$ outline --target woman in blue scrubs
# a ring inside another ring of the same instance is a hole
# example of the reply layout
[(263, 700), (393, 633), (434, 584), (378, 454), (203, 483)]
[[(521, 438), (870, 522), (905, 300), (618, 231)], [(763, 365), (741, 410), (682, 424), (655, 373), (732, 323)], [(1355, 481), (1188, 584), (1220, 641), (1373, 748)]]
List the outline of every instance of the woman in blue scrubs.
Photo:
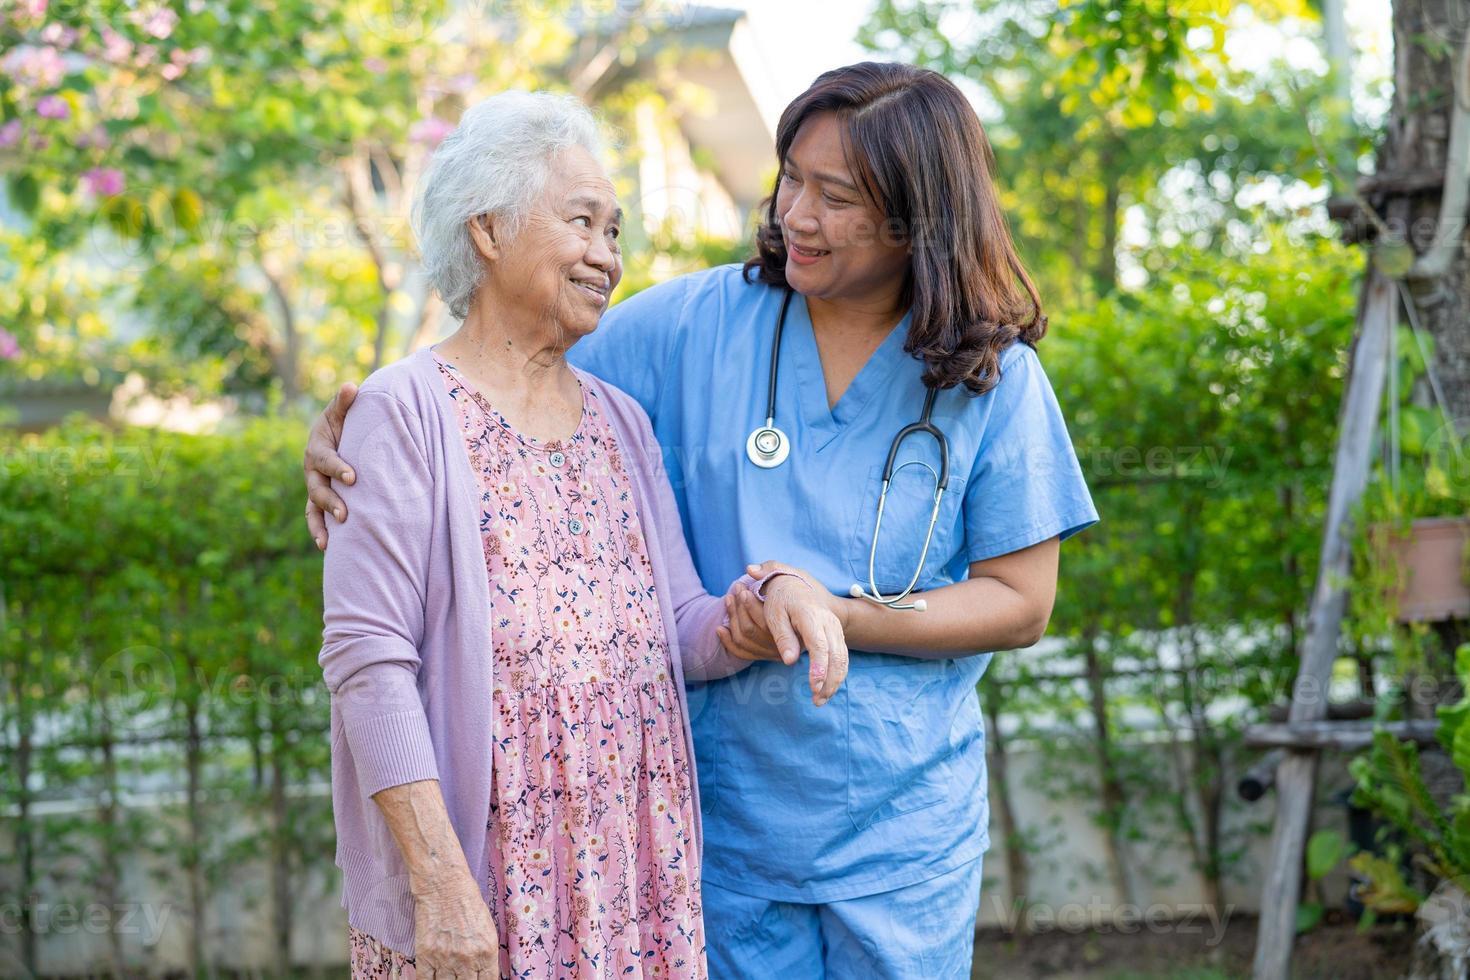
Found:
[[(789, 638), (768, 636), (745, 596), (734, 606), (725, 645), (752, 665), (689, 691), (705, 836), (703, 896), (712, 977), (968, 978), (984, 856), (990, 844), (983, 723), (975, 689), (995, 650), (1027, 648), (1043, 634), (1053, 606), (1060, 542), (1098, 519), (1036, 346), (1047, 329), (1039, 298), (1012, 245), (992, 178), (993, 157), (979, 120), (960, 92), (942, 75), (905, 65), (864, 63), (825, 73), (784, 111), (776, 136), (780, 171), (750, 262), (684, 275), (617, 304), (569, 354), (570, 361), (631, 393), (646, 410), (662, 445), (694, 561), (707, 589), (719, 593), (754, 560), (779, 553), (829, 592), (851, 650), (848, 680), (824, 708), (812, 704), (805, 669)], [(318, 421), (307, 451), (310, 498), (316, 508), (342, 506), (326, 482), (345, 467), (333, 450), (347, 399), (339, 396)], [(885, 460), (899, 431), (920, 419), (932, 391), (932, 421), (947, 442), (948, 482), (935, 515), (935, 473), (941, 469), (939, 441), (921, 432), (900, 442), (876, 542), (874, 538)], [(788, 456), (776, 465), (758, 466), (746, 449), (751, 432), (766, 426), (777, 323), (789, 294), (774, 385), (774, 427), (785, 433)], [(853, 591), (898, 595), (916, 575), (924, 609), (891, 608)], [(313, 536), (326, 540), (319, 509), (308, 507)]]

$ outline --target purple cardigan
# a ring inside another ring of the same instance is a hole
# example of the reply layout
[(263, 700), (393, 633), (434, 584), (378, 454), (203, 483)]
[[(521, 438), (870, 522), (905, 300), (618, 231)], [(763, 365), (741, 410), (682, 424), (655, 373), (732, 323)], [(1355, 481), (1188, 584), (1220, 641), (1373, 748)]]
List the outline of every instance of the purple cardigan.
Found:
[[(490, 601), (481, 533), (479, 491), (460, 432), (455, 407), (428, 346), (374, 373), (364, 382), (344, 425), (339, 451), (358, 473), (355, 485), (333, 484), (350, 511), (350, 520), (332, 525), (324, 563), (324, 639), (318, 660), (331, 696), (332, 796), (337, 835), (336, 862), (343, 872), (343, 903), (349, 923), (403, 954), (414, 954), (414, 909), (407, 870), (396, 842), (371, 795), (386, 788), (418, 780), (438, 779), (453, 827), (487, 904), (491, 901), (483, 868), (491, 786), (492, 735)], [(686, 758), (694, 762), (684, 681), (727, 677), (747, 665), (722, 649), (714, 630), (724, 619), (722, 599), (706, 594), (691, 561), (659, 446), (643, 409), (627, 394), (573, 367), (599, 395), (625, 459), (649, 551), (663, 622), (677, 628), (668, 638), (683, 718)], [(695, 847), (703, 845), (697, 784), (694, 775)]]

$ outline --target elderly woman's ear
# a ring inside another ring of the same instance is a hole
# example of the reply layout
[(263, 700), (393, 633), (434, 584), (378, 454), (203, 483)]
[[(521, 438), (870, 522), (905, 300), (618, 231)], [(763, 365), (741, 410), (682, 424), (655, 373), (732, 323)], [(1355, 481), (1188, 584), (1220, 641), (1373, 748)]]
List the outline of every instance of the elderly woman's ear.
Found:
[(494, 216), (488, 213), (474, 216), (468, 222), (468, 227), (471, 238), (478, 252), (485, 258), (489, 260), (495, 260), (499, 258), (503, 243), (498, 238), (494, 225)]

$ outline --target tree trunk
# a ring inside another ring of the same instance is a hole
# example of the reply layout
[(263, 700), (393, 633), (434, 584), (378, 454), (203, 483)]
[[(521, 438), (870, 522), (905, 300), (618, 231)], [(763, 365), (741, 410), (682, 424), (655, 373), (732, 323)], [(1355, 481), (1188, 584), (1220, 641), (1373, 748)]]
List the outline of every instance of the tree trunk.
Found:
[(1120, 903), (1129, 904), (1133, 902), (1124, 855), (1121, 829), (1124, 813), (1126, 796), (1115, 764), (1102, 663), (1093, 636), (1084, 638), (1083, 650), (1086, 661), (1087, 682), (1094, 725), (1095, 743), (1094, 748), (1099, 788), (1100, 818), (1105, 835), (1109, 874)]
[[(30, 812), (31, 794), (29, 784), (33, 750), (32, 736), (33, 724), (26, 684), (29, 645), (23, 640), (13, 649), (6, 649), (7, 658), (12, 654), (15, 658), (4, 664), (8, 692), (14, 695), (14, 712), (17, 743), (12, 756), (16, 788), (17, 818), (15, 825), (16, 843), (20, 877), (18, 890), (20, 905), (18, 920), (21, 942), (21, 962), (28, 975), (38, 975), (38, 945), (32, 913), (36, 901), (35, 844)], [(7, 601), (3, 587), (0, 582), (0, 641), (7, 636)], [(27, 618), (21, 609), (21, 623)], [(7, 735), (11, 726), (5, 725)]]
[(290, 297), (280, 272), (270, 258), (263, 256), (258, 265), (268, 284), (272, 296), (276, 303), (280, 319), (281, 339), (279, 346), (272, 349), (275, 372), (282, 382), (282, 389), (286, 407), (292, 405), (300, 394), (300, 337)]
[(31, 822), (29, 781), (33, 751), (30, 714), (26, 707), (26, 695), (22, 692), (19, 697), (21, 708), (17, 720), (19, 731), (15, 776), (18, 786), (18, 818), (16, 822), (17, 845), (20, 868), (20, 886), (21, 906), (19, 919), (22, 941), (22, 962), (30, 975), (38, 975), (38, 944), (32, 913), (37, 897), (35, 863), (35, 839)]
[(1117, 265), (1116, 253), (1120, 219), (1120, 167), (1116, 158), (1121, 148), (1121, 140), (1114, 134), (1110, 134), (1104, 141), (1099, 151), (1099, 174), (1105, 185), (1105, 197), (1100, 216), (1102, 240), (1100, 250), (1095, 257), (1093, 280), (1097, 298), (1101, 299), (1111, 294), (1116, 289)]
[[(1378, 168), (1380, 173), (1422, 170), (1443, 175), (1447, 164), (1455, 85), (1459, 85), (1461, 104), (1470, 105), (1470, 79), (1454, 79), (1458, 51), (1470, 26), (1470, 0), (1395, 0), (1392, 17), (1395, 55), (1393, 104)], [(1392, 235), (1401, 236), (1407, 227), (1414, 252), (1424, 254), (1435, 239), (1450, 235), (1459, 245), (1446, 273), (1431, 280), (1409, 281), (1418, 323), (1434, 340), (1433, 368), (1448, 404), (1444, 407), (1462, 435), (1470, 431), (1470, 252), (1465, 248), (1466, 214), (1441, 214), (1443, 188), (1401, 196), (1408, 198), (1407, 226), (1391, 227)]]
[[(101, 713), (101, 745), (103, 776), (103, 790), (99, 808), (99, 815), (102, 826), (102, 873), (98, 888), (103, 901), (110, 910), (121, 907), (121, 888), (122, 872), (118, 845), (121, 839), (118, 800), (120, 794), (114, 741), (111, 722), (104, 709)], [(109, 929), (109, 948), (110, 966), (113, 976), (120, 978), (126, 976), (126, 962), (120, 929), (114, 927)]]
[(288, 807), (286, 754), (289, 746), (279, 717), (272, 717), (269, 735), (271, 779), (270, 785), (272, 857), (271, 867), (276, 961), (276, 976), (289, 976), (291, 959), (291, 924), (294, 917), (291, 888), (290, 847), (290, 825)]
[(1029, 902), (1029, 871), (1022, 840), (1010, 797), (1007, 746), (999, 725), (1000, 696), (994, 685), (983, 685), (984, 694), (982, 704), (987, 734), (987, 765), (992, 784), (999, 791), (991, 794), (1006, 859), (1007, 875), (1016, 934), (1028, 933), (1028, 918), (1025, 913)]
[[(185, 809), (187, 827), (183, 866), (187, 874), (192, 926), (190, 937), (190, 958), (195, 977), (214, 980), (216, 972), (209, 946), (209, 887), (206, 860), (207, 850), (204, 805), (205, 725), (205, 694), (202, 688), (204, 673), (193, 646), (185, 641), (178, 649), (186, 672), (180, 707), (184, 715), (185, 731), (186, 796)], [(179, 623), (181, 628), (192, 622), (190, 603), (186, 597), (180, 610)], [(199, 601), (201, 606), (207, 605), (210, 587), (206, 581), (199, 584)]]
[(196, 976), (213, 977), (213, 969), (206, 955), (207, 913), (208, 890), (204, 865), (204, 835), (202, 805), (203, 736), (200, 723), (200, 706), (196, 698), (186, 704), (186, 751), (188, 844), (185, 861), (193, 920), (190, 941), (190, 957)]
[(402, 265), (386, 253), (378, 239), (374, 216), (368, 212), (374, 200), (368, 152), (361, 151), (343, 163), (343, 188), (342, 201), (348, 212), (353, 230), (372, 262), (380, 294), (378, 306), (375, 312), (372, 372), (383, 365), (388, 337), (392, 324), (392, 300), (402, 282)]
[[(1447, 446), (1470, 433), (1470, 249), (1466, 248), (1466, 213), (1448, 213), (1444, 200), (1454, 181), (1464, 183), (1464, 171), (1451, 162), (1451, 134), (1456, 113), (1470, 113), (1470, 79), (1462, 53), (1470, 26), (1470, 0), (1394, 0), (1392, 20), (1395, 58), (1393, 102), (1378, 165), (1379, 173), (1425, 172), (1444, 175), (1438, 187), (1419, 192), (1387, 191), (1371, 202), (1383, 212), (1407, 215), (1407, 220), (1390, 224), (1388, 234), (1401, 239), (1405, 232), (1414, 253), (1422, 258), (1407, 278), (1410, 325), (1415, 323), (1434, 339), (1434, 351), (1430, 361), (1434, 384), (1420, 397), (1444, 400), (1443, 410), (1451, 422), (1438, 437)], [(1438, 630), (1441, 648), (1427, 666), (1436, 682), (1431, 703), (1409, 705), (1409, 714), (1433, 718), (1435, 706), (1454, 702), (1461, 694), (1453, 672), (1454, 647), (1464, 636), (1453, 623)], [(1467, 949), (1425, 942), (1429, 935), (1422, 921), (1412, 974), (1421, 977), (1464, 975)], [(1464, 787), (1463, 776), (1442, 753), (1425, 753), (1421, 760), (1426, 781), (1441, 804)], [(1450, 252), (1448, 266), (1424, 276), (1422, 257), (1439, 245)], [(1459, 910), (1458, 934), (1470, 934), (1470, 924), (1462, 903), (1448, 905)], [(1458, 471), (1454, 477), (1463, 481), (1467, 474)]]

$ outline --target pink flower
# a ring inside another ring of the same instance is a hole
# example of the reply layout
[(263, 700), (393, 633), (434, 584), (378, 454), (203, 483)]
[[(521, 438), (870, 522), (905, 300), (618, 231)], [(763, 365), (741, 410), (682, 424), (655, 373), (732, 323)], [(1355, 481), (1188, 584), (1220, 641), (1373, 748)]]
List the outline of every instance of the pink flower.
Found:
[(411, 126), (409, 133), (410, 140), (429, 146), (437, 146), (454, 128), (452, 123), (437, 117), (432, 117), (428, 119), (418, 121)]
[(179, 20), (178, 14), (167, 6), (154, 5), (134, 12), (130, 19), (148, 34), (159, 40), (167, 39), (173, 32)]
[(36, 103), (36, 113), (44, 118), (55, 119), (67, 119), (70, 114), (70, 107), (66, 100), (57, 95), (46, 95)]
[(121, 193), (125, 185), (125, 179), (122, 172), (114, 168), (95, 168), (86, 172), (82, 177), (84, 188), (88, 193), (96, 197), (104, 197)]
[(19, 141), (22, 131), (22, 126), (19, 120), (11, 120), (0, 127), (0, 148), (4, 148), (15, 145)]
[(76, 136), (76, 145), (80, 148), (88, 148), (105, 149), (111, 145), (111, 139), (103, 125), (96, 125), (91, 130)]
[(75, 42), (78, 35), (76, 29), (54, 22), (45, 26), (40, 35), (42, 40), (51, 45), (55, 45), (60, 48), (70, 48)]
[(11, 22), (19, 25), (29, 21), (38, 21), (44, 18), (48, 8), (48, 0), (18, 0), (14, 5), (10, 14)]
[(0, 70), (9, 75), (22, 85), (34, 88), (52, 88), (59, 84), (65, 72), (63, 61), (56, 48), (49, 46), (39, 47), (28, 45), (21, 45), (12, 50), (0, 63)]
[(193, 49), (176, 48), (170, 53), (169, 62), (162, 67), (161, 74), (166, 80), (175, 80), (183, 75), (187, 67), (197, 61), (201, 61), (207, 53), (207, 49), (202, 47)]
[(20, 353), (20, 347), (15, 337), (4, 328), (0, 328), (0, 359), (7, 360), (16, 359)]
[(107, 26), (103, 26), (100, 31), (104, 46), (104, 59), (112, 63), (118, 63), (126, 61), (131, 56), (133, 49), (133, 43)]
[(376, 57), (369, 57), (363, 61), (364, 67), (369, 71), (375, 74), (383, 74), (387, 69), (387, 64), (384, 59)]

